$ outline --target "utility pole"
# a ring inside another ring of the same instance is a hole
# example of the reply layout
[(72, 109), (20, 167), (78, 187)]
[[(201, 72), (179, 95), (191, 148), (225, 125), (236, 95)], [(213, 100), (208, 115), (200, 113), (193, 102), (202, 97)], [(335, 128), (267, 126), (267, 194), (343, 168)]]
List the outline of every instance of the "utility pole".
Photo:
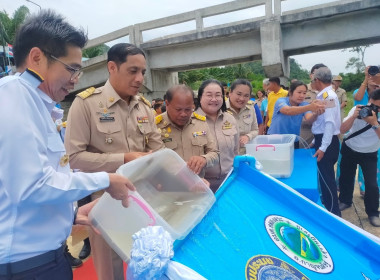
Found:
[(26, 0), (26, 1), (31, 3), (39, 7), (40, 11), (42, 9), (40, 5), (30, 0)]

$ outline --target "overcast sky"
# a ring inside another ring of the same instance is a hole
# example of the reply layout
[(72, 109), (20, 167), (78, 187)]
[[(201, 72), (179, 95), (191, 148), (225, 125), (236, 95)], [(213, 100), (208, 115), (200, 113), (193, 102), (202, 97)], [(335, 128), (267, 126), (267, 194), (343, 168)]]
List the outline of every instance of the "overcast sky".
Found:
[[(62, 14), (75, 26), (81, 26), (87, 30), (90, 39), (100, 36), (127, 26), (205, 7), (228, 2), (230, 0), (179, 0), (175, 1), (171, 0), (137, 0), (131, 1), (119, 0), (32, 0), (43, 8), (50, 8), (55, 10)], [(334, 74), (351, 71), (344, 69), (349, 58), (355, 55), (354, 53), (340, 51), (340, 50), (293, 56), (296, 60), (304, 69), (309, 70), (315, 64), (321, 62), (327, 64)], [(264, 11), (263, 7), (255, 8), (225, 15), (205, 19), (204, 23), (206, 27), (226, 21), (230, 21), (246, 19), (253, 16), (260, 16), (264, 15)], [(5, 11), (12, 16), (14, 11), (22, 5), (27, 6), (32, 13), (39, 10), (38, 6), (24, 0), (0, 0), (0, 9)], [(329, 2), (334, 2), (331, 0), (289, 0), (282, 3), (282, 11)], [(380, 44), (377, 44), (367, 49), (365, 59), (366, 65), (380, 65)], [(159, 33), (161, 37), (166, 32), (170, 32), (169, 28), (142, 33), (145, 41)], [(184, 23), (179, 26), (180, 31), (184, 31), (194, 29), (194, 23)]]

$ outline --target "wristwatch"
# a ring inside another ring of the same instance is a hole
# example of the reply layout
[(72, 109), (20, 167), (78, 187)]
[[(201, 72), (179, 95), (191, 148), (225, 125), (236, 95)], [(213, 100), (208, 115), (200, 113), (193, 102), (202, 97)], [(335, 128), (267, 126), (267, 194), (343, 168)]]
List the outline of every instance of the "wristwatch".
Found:
[(380, 124), (372, 126), (372, 129), (377, 130), (380, 126)]

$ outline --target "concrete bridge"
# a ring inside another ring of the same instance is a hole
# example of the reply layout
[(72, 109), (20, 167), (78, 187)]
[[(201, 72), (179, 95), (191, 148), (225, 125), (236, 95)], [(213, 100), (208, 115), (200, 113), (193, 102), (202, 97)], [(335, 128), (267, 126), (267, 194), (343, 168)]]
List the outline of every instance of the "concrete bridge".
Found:
[[(142, 23), (129, 26), (89, 41), (86, 48), (95, 46), (128, 36), (129, 42), (141, 47), (146, 53), (148, 66), (145, 82), (145, 91), (154, 93), (149, 97), (162, 96), (168, 87), (178, 82), (178, 71), (210, 67), (261, 60), (265, 73), (269, 77), (273, 76), (288, 77), (289, 73), (288, 57), (292, 55), (303, 54), (350, 47), (367, 44), (380, 43), (380, 0), (341, 0), (315, 6), (283, 12), (281, 8), (281, 0), (238, 0)], [(106, 65), (106, 54), (88, 60), (83, 63), (85, 74), (76, 88), (77, 91), (104, 83), (108, 77)], [(259, 6), (265, 6), (265, 15), (261, 17), (208, 27), (204, 27), (204, 18), (252, 8)], [(143, 32), (174, 25), (190, 21), (194, 23), (194, 30), (186, 32), (172, 34), (147, 41), (143, 39)]]

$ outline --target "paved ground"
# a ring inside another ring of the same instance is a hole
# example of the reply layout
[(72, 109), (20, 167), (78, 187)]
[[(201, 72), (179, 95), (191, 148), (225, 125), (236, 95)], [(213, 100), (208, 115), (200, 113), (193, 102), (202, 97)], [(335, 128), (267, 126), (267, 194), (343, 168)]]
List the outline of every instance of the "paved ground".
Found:
[(373, 227), (369, 222), (367, 214), (365, 212), (364, 206), (364, 202), (363, 198), (360, 197), (359, 191), (359, 187), (356, 185), (355, 187), (353, 203), (352, 207), (351, 207), (347, 209), (342, 212), (342, 217), (346, 220), (357, 226), (374, 235), (380, 238), (380, 227)]

